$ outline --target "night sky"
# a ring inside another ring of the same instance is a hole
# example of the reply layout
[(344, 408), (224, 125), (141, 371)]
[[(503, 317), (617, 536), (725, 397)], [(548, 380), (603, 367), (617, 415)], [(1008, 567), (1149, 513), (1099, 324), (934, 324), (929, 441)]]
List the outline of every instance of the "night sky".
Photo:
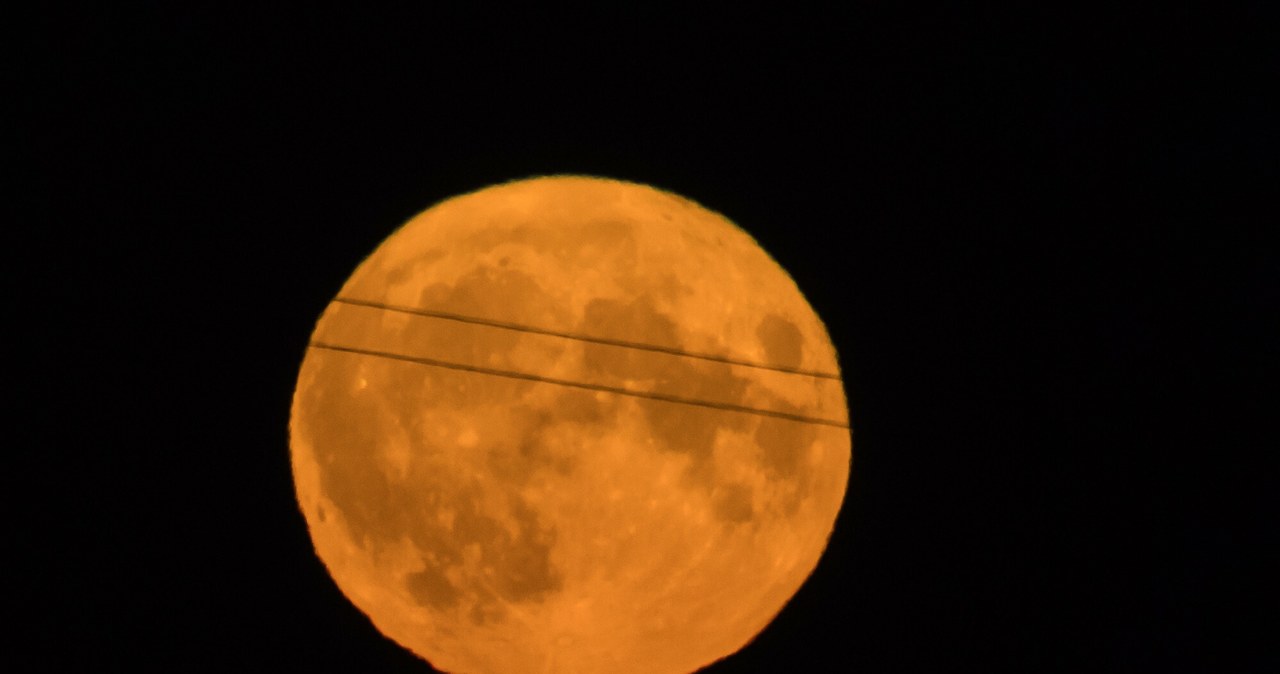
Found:
[(1259, 587), (1274, 571), (1277, 472), (1260, 460), (1275, 449), (1253, 426), (1276, 413), (1278, 262), (1266, 235), (1276, 226), (1277, 110), (1263, 101), (1280, 74), (1274, 37), (1259, 11), (1206, 15), (1184, 5), (1154, 13), (1038, 10), (1019, 14), (864, 3), (835, 15), (783, 9), (690, 13), (655, 9), (372, 12), (322, 2), (303, 11), (266, 14), (168, 4), (153, 9), (50, 9), (13, 19), (5, 66), (8, 154), (21, 176), (9, 189), (10, 386), (19, 386), (9, 479), (20, 517), (10, 603), (30, 618), (12, 640), (33, 652), (31, 671), (430, 672), (420, 660), (382, 637), (338, 591), (315, 556), (292, 492), (286, 430), (294, 380), (314, 321), (357, 263), (404, 220), (441, 199), (500, 181), (550, 173), (589, 173), (651, 184), (697, 200), (742, 225), (793, 277), (826, 324), (841, 356), (855, 434), (849, 494), (826, 555), (809, 582), (758, 640), (708, 672), (1276, 672), (1277, 605)]

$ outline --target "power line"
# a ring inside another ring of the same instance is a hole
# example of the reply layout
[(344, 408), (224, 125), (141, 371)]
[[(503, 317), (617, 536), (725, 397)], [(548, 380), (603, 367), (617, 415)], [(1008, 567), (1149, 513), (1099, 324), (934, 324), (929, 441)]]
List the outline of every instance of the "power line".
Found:
[(402, 361), (423, 365), (516, 379), (532, 381), (661, 401), (779, 418), (799, 422), (846, 428), (850, 426), (844, 422), (777, 411), (686, 398), (659, 393), (638, 391), (605, 385), (577, 382), (531, 374), (495, 369), (385, 352), (333, 345), (320, 342), (310, 342), (309, 347)]
[(717, 355), (687, 351), (675, 348), (578, 334), (446, 312), (378, 303), (365, 300), (337, 297), (332, 302), (454, 321), (516, 331), (550, 336), (598, 344), (656, 352), (710, 361), (839, 381), (840, 376), (836, 374), (760, 363)]

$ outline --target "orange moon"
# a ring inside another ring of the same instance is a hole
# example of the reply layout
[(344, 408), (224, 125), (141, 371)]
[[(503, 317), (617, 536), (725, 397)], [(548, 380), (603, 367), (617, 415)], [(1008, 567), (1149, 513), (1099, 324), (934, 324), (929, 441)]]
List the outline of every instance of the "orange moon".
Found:
[(826, 546), (845, 494), (852, 454), (847, 408), (837, 357), (824, 326), (789, 276), (749, 235), (722, 216), (676, 195), (643, 185), (595, 177), (555, 176), (509, 182), (447, 200), (410, 219), (360, 264), (318, 321), (300, 369), (291, 411), (290, 447), (297, 498), (318, 555), (341, 590), (383, 634), (442, 670), (460, 673), (664, 674), (695, 671), (740, 650), (772, 620), (812, 572)]

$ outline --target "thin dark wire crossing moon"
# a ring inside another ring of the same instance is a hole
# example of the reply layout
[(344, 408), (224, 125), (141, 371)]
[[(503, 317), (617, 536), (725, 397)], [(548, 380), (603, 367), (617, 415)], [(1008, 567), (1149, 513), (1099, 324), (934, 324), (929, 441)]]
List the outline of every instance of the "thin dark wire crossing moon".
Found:
[(803, 423), (849, 428), (848, 423), (835, 420), (717, 402), (699, 400), (652, 392), (639, 391), (618, 387), (546, 377), (539, 375), (455, 363), (422, 357), (410, 356), (379, 351), (334, 345), (313, 341), (309, 347), (402, 361), (422, 365), (539, 382), (641, 398), (777, 418)]
[(509, 330), (557, 337), (579, 341), (662, 353), (753, 368), (840, 381), (838, 374), (787, 367), (731, 358), (719, 355), (687, 351), (675, 348), (566, 332), (446, 312), (394, 305), (338, 296), (333, 302), (459, 322), (475, 324)]

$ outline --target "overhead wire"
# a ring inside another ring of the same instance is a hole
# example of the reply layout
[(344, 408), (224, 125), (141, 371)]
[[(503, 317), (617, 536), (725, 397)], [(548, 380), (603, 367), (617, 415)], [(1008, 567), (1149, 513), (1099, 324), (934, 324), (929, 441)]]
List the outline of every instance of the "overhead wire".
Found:
[(796, 368), (727, 357), (722, 355), (689, 351), (670, 347), (562, 331), (448, 312), (380, 303), (371, 301), (345, 297), (336, 297), (333, 302), (355, 306), (360, 306), (457, 322), (474, 324), (521, 332), (551, 336), (585, 342), (654, 352), (728, 364), (839, 381), (840, 375), (832, 373)]
[(711, 401), (700, 400), (650, 391), (639, 391), (621, 387), (568, 380), (527, 373), (457, 363), (430, 358), (336, 345), (313, 340), (308, 347), (414, 363), (420, 365), (551, 384), (633, 397), (776, 418), (799, 422), (849, 429), (848, 423), (837, 420)]

